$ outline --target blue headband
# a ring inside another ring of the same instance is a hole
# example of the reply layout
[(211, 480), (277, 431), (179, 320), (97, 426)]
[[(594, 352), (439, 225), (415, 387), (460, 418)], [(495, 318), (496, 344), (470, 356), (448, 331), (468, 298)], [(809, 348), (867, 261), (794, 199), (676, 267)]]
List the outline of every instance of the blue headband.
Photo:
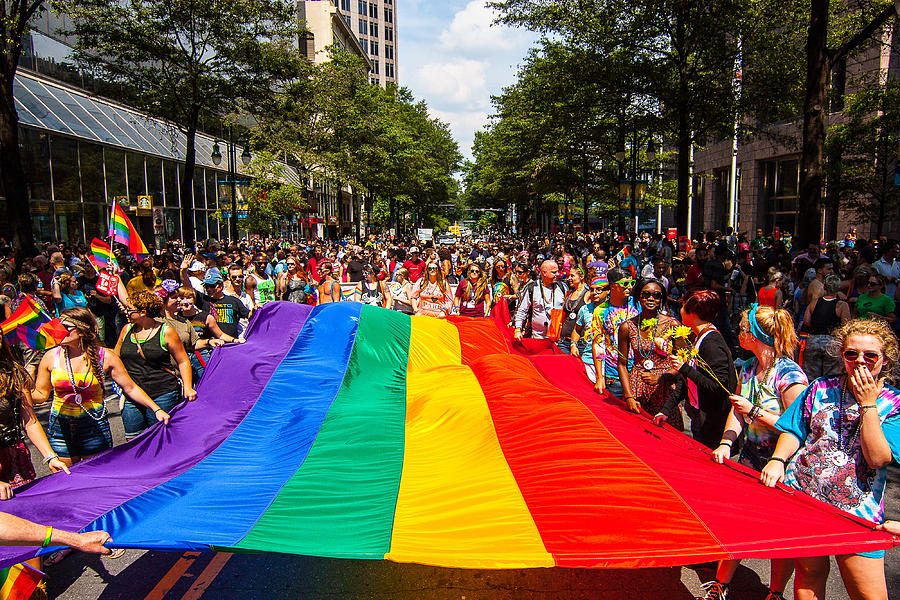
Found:
[(756, 317), (756, 313), (759, 307), (759, 304), (753, 304), (749, 314), (748, 320), (750, 325), (751, 333), (758, 340), (770, 346), (774, 346), (774, 337), (763, 332)]

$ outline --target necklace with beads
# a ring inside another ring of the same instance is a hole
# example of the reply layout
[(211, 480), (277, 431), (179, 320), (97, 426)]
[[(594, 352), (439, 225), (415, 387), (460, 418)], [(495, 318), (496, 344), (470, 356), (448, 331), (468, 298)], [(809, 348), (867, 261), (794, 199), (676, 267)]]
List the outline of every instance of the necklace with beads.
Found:
[[(68, 350), (64, 345), (63, 350), (64, 359), (67, 369), (67, 374), (73, 390), (76, 404), (80, 407), (82, 411), (96, 421), (101, 421), (107, 415), (107, 403), (104, 395), (103, 404), (100, 416), (95, 416), (83, 406), (83, 399), (81, 391), (89, 389), (92, 386), (87, 382), (89, 376), (92, 377), (93, 373), (88, 364), (88, 371), (85, 377), (86, 386), (80, 387), (76, 384), (75, 377)], [(100, 384), (101, 395), (103, 395), (103, 384), (101, 379)]]

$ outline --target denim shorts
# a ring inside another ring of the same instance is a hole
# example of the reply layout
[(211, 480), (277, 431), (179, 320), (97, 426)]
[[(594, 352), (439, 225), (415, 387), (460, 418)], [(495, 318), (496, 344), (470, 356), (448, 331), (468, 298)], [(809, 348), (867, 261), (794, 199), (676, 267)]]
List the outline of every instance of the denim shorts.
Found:
[(108, 418), (104, 416), (101, 420), (96, 420), (86, 413), (76, 417), (65, 416), (51, 413), (48, 425), (48, 439), (53, 451), (61, 457), (68, 458), (90, 456), (111, 448), (113, 444)]
[[(157, 422), (154, 411), (149, 408), (139, 404), (126, 397), (123, 409), (121, 415), (125, 432), (125, 439), (131, 439), (137, 436), (150, 426)], [(179, 389), (161, 395), (152, 399), (163, 410), (168, 412), (182, 400), (181, 390)]]

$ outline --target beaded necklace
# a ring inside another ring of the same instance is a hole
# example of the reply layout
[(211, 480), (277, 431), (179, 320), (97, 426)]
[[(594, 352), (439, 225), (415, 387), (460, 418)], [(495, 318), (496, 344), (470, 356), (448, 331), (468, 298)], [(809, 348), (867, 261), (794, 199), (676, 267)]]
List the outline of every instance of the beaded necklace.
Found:
[[(643, 340), (640, 326), (637, 326), (637, 335), (638, 339), (636, 344), (638, 353), (642, 360), (643, 358), (642, 365), (646, 370), (650, 370), (655, 366), (652, 359), (653, 351), (653, 346), (656, 336), (660, 318), (659, 312), (657, 313), (652, 334), (650, 338), (650, 344), (646, 354), (643, 347)], [(639, 313), (638, 318), (641, 317)]]
[(771, 363), (763, 375), (762, 381), (757, 380), (756, 371), (753, 372), (750, 382), (750, 387), (748, 401), (755, 406), (761, 406), (760, 398), (762, 386), (767, 382), (771, 372), (773, 369), (777, 361), (777, 357)]
[(93, 372), (89, 364), (85, 378), (86, 386), (79, 387), (76, 382), (67, 346), (63, 346), (63, 353), (68, 375), (75, 397), (75, 402), (81, 409), (86, 414), (96, 421), (101, 421), (107, 415), (107, 403), (103, 389), (103, 385), (102, 376), (100, 381), (101, 395), (103, 395), (103, 406), (99, 417), (95, 416), (83, 406), (83, 399), (80, 391), (89, 389), (91, 386), (87, 384), (88, 376), (93, 376)]
[(847, 391), (847, 385), (846, 380), (842, 378), (841, 383), (841, 390), (839, 402), (838, 422), (837, 427), (838, 450), (848, 456), (850, 451), (855, 444), (861, 433), (862, 417), (861, 413), (853, 432), (847, 440), (844, 440), (843, 436), (844, 414), (845, 398)]

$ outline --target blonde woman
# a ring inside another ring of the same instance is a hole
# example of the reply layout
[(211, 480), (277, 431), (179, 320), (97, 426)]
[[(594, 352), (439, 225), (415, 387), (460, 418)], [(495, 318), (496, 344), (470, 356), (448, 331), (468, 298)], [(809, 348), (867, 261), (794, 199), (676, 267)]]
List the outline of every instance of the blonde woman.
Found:
[[(792, 358), (798, 343), (791, 315), (787, 310), (757, 305), (742, 314), (739, 337), (740, 346), (754, 355), (745, 363), (740, 374), (740, 395), (731, 395), (732, 409), (728, 417), (721, 441), (711, 457), (720, 464), (730, 456), (734, 444), (744, 430), (747, 436), (738, 461), (760, 472), (772, 456), (780, 432), (774, 427), (779, 418), (794, 402), (808, 385), (807, 376)], [(723, 598), (740, 562), (735, 560), (724, 560), (719, 562), (715, 580), (704, 584), (708, 599)], [(780, 599), (793, 571), (793, 562), (788, 559), (772, 559), (769, 600)]]
[(775, 308), (783, 307), (784, 302), (782, 292), (780, 288), (784, 275), (773, 267), (770, 267), (767, 273), (766, 284), (758, 293), (758, 300), (760, 305)]
[[(853, 319), (835, 330), (835, 351), (842, 357), (843, 374), (834, 377), (818, 379), (810, 385), (777, 422), (776, 426), (781, 432), (772, 456), (762, 472), (761, 481), (769, 487), (783, 481), (787, 485), (861, 518), (880, 524), (884, 522), (884, 497), (888, 464), (900, 458), (900, 391), (895, 386), (899, 355), (897, 338), (888, 324), (879, 319)], [(836, 557), (843, 581), (851, 598), (888, 598), (884, 569), (884, 550), (855, 554), (844, 554)], [(796, 575), (794, 583), (795, 597), (801, 600), (823, 599), (831, 561), (827, 555), (795, 559)]]
[(454, 299), (454, 311), (462, 316), (477, 317), (485, 317), (489, 315), (491, 307), (491, 290), (485, 273), (477, 263), (470, 262), (465, 269), (465, 277), (457, 286)]
[(416, 315), (442, 316), (449, 314), (453, 304), (453, 291), (444, 278), (438, 262), (428, 262), (426, 266), (426, 275), (417, 281), (412, 296), (417, 302)]

